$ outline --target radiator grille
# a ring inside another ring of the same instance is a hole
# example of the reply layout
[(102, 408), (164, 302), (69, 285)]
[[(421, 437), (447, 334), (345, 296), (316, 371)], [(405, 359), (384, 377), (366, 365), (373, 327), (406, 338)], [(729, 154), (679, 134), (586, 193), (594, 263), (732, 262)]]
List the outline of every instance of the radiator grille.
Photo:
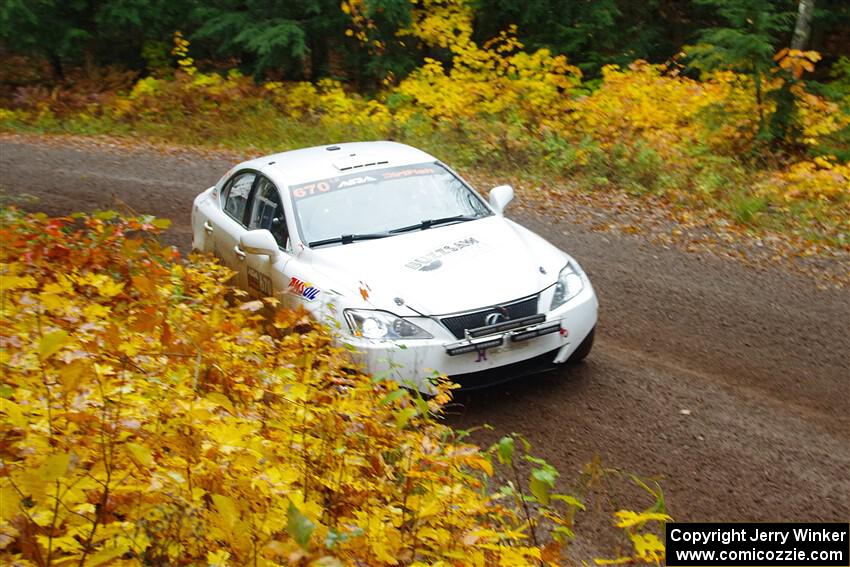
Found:
[(507, 303), (461, 314), (440, 318), (441, 322), (458, 338), (465, 338), (464, 330), (487, 326), (486, 317), (493, 313), (506, 313), (509, 319), (513, 320), (528, 316), (537, 314), (538, 296), (534, 296)]

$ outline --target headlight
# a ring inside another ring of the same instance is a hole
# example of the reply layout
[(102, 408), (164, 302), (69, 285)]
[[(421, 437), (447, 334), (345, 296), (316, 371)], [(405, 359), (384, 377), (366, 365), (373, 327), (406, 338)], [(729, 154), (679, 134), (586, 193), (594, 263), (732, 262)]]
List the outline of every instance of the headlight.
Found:
[(384, 311), (362, 310), (345, 310), (345, 316), (346, 320), (353, 334), (373, 339), (389, 339), (393, 340), (404, 339), (419, 339), (432, 338), (432, 335), (405, 319)]
[(560, 272), (555, 288), (550, 310), (556, 309), (580, 293), (584, 286), (580, 269), (577, 264), (571, 261)]

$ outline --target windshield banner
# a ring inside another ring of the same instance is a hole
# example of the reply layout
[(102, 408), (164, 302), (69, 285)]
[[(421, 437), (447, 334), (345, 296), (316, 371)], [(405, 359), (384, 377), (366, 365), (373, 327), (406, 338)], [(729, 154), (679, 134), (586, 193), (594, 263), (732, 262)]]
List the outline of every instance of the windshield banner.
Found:
[(403, 166), (350, 174), (323, 180), (291, 186), (290, 190), (294, 199), (301, 200), (333, 191), (374, 183), (385, 180), (390, 180), (418, 176), (426, 176), (444, 173), (446, 171), (435, 164), (424, 164)]

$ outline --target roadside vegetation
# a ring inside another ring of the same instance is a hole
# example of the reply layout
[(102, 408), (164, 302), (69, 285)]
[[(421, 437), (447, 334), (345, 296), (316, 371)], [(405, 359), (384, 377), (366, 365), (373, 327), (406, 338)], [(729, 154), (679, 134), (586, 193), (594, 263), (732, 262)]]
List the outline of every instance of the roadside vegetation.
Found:
[[(784, 232), (809, 242), (846, 249), (850, 247), (850, 58), (832, 55), (830, 69), (818, 72), (819, 81), (808, 80), (823, 58), (819, 52), (781, 46), (795, 26), (790, 10), (798, 3), (767, 3), (754, 0), (708, 0), (698, 3), (716, 26), (691, 32), (693, 43), (661, 64), (640, 60), (604, 65), (594, 50), (594, 63), (575, 64), (549, 47), (526, 48), (518, 26), (509, 25), (483, 40), (484, 8), (464, 0), (433, 0), (410, 6), (390, 23), (388, 6), (353, 0), (337, 5), (333, 20), (354, 55), (337, 57), (337, 66), (350, 61), (360, 67), (334, 70), (332, 53), (310, 81), (290, 79), (307, 74), (304, 61), (316, 63), (317, 48), (223, 44), (222, 49), (242, 54), (241, 61), (221, 59), (199, 65), (193, 57), (194, 44), (177, 31), (168, 50), (147, 44), (146, 77), (130, 71), (95, 67), (77, 76), (59, 66), (65, 79), (54, 87), (23, 85), (6, 98), (0, 113), (0, 127), (8, 130), (144, 136), (176, 143), (221, 146), (259, 153), (348, 140), (393, 139), (419, 146), (473, 172), (496, 173), (560, 188), (565, 199), (569, 189), (659, 196), (674, 206), (719, 215), (738, 225)], [(235, 25), (249, 13), (223, 8), (194, 33), (210, 55), (209, 38), (220, 26)], [(827, 5), (833, 18), (850, 15)], [(539, 37), (526, 30), (529, 40), (539, 45)]]
[[(559, 563), (583, 502), (558, 490), (559, 472), (531, 454), (522, 436), (506, 436), (488, 450), (477, 447), (439, 420), (450, 391), (444, 382), (434, 398), (426, 400), (392, 383), (347, 369), (345, 350), (334, 346), (328, 333), (302, 312), (282, 311), (263, 315), (263, 301), (228, 300), (230, 272), (205, 256), (181, 260), (173, 249), (161, 246), (155, 236), (166, 223), (150, 218), (122, 218), (113, 213), (52, 218), (5, 209), (0, 230), (2, 381), (0, 385), (0, 563), (7, 565), (331, 565), (433, 564), (508, 565)], [(643, 484), (655, 503), (642, 513), (618, 510), (613, 519), (623, 531), (625, 555), (618, 562), (657, 563), (664, 555), (659, 533), (667, 517), (660, 491)], [(571, 486), (583, 490), (603, 472), (590, 468)]]

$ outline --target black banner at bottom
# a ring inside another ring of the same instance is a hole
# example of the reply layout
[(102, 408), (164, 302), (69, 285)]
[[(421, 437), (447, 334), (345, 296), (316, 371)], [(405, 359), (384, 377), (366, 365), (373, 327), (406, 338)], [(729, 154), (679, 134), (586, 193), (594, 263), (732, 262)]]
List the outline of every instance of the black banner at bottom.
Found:
[(771, 567), (786, 566), (815, 567), (850, 567), (850, 524), (832, 523), (666, 523), (666, 565), (670, 567), (707, 567), (716, 566), (739, 567)]

